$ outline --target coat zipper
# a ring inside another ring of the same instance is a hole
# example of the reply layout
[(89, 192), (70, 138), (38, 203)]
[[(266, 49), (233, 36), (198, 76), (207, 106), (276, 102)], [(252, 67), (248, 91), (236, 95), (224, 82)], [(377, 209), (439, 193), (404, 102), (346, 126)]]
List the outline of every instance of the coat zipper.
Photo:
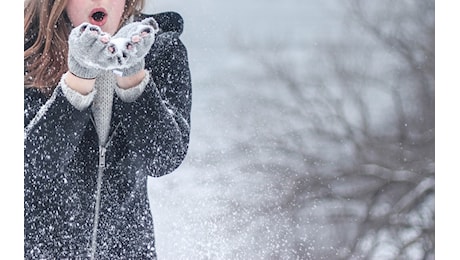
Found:
[(95, 214), (93, 226), (92, 238), (91, 249), (91, 260), (93, 260), (94, 259), (97, 246), (97, 232), (99, 219), (99, 215), (101, 198), (102, 178), (105, 167), (105, 160), (106, 148), (102, 146), (99, 146), (99, 161), (98, 165), (97, 186), (96, 197)]
[[(97, 238), (98, 224), (100, 215), (101, 201), (102, 179), (104, 171), (106, 167), (106, 153), (107, 149), (106, 148), (109, 144), (114, 136), (116, 131), (121, 124), (121, 122), (117, 124), (117, 125), (111, 135), (110, 135), (105, 147), (101, 145), (99, 147), (99, 158), (98, 162), (97, 187), (96, 192), (95, 213), (93, 222), (93, 226), (91, 242), (91, 255), (90, 260), (94, 260), (97, 247)], [(93, 117), (91, 116), (91, 120), (96, 127)]]

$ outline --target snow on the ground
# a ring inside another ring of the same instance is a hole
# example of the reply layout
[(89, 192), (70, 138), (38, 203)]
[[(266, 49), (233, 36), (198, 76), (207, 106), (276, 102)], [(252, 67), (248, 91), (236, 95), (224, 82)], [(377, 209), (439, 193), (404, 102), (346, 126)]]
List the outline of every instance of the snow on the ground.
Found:
[[(280, 37), (294, 45), (315, 41), (315, 37), (328, 36), (334, 29), (334, 15), (327, 12), (329, 1), (307, 1), (303, 0), (275, 1), (260, 0), (252, 1), (225, 1), (203, 0), (192, 1), (164, 0), (147, 2), (146, 10), (151, 13), (172, 10), (180, 13), (186, 22), (182, 39), (188, 48), (193, 84), (192, 125), (190, 150), (187, 158), (178, 170), (169, 175), (148, 181), (153, 216), (155, 224), (157, 251), (160, 259), (260, 259), (267, 255), (267, 247), (280, 247), (289, 248), (290, 236), (305, 236), (305, 234), (288, 234), (289, 230), (282, 230), (283, 222), (287, 221), (281, 212), (272, 216), (252, 220), (251, 212), (243, 212), (246, 207), (237, 203), (259, 204), (270, 203), (277, 197), (269, 190), (275, 186), (276, 179), (268, 180), (256, 172), (250, 176), (244, 175), (238, 170), (239, 162), (231, 160), (236, 156), (230, 154), (230, 148), (237, 143), (249, 142), (255, 133), (238, 131), (239, 113), (252, 113), (237, 106), (240, 102), (252, 102), (248, 96), (251, 92), (246, 85), (242, 85), (239, 72), (244, 71), (250, 74), (252, 68), (241, 54), (232, 49), (231, 42), (235, 37), (246, 42), (257, 42)], [(254, 124), (254, 128), (262, 126)], [(284, 232), (284, 237), (279, 236)]]

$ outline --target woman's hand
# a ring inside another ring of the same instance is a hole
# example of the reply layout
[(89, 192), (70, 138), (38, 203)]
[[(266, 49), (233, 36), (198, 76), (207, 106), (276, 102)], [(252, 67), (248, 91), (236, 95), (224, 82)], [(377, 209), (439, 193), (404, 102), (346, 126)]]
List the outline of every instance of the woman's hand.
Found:
[(158, 23), (151, 17), (138, 22), (134, 22), (126, 25), (119, 30), (112, 38), (109, 44), (109, 48), (113, 48), (118, 60), (118, 67), (114, 71), (118, 76), (123, 77), (131, 76), (138, 73), (144, 69), (145, 63), (144, 58), (149, 51), (155, 40), (155, 35), (159, 30)]

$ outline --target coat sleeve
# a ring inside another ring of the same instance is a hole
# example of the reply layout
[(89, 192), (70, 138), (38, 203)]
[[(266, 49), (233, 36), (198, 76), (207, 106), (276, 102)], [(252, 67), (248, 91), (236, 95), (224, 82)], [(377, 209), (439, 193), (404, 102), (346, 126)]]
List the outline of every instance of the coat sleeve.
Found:
[(81, 137), (87, 124), (90, 119), (90, 113), (88, 109), (81, 111), (74, 108), (65, 97), (60, 86), (58, 86), (50, 97), (46, 98), (35, 89), (25, 89), (24, 94), (24, 160), (25, 172), (61, 172), (72, 156), (76, 146), (79, 144)]
[(129, 147), (131, 155), (138, 158), (145, 167), (149, 175), (157, 177), (172, 172), (182, 163), (188, 150), (190, 131), (191, 101), (191, 79), (186, 48), (181, 41), (177, 32), (167, 32), (159, 35), (156, 40), (151, 51), (146, 57), (146, 68), (150, 74), (150, 80), (141, 96), (133, 102), (123, 102), (119, 100), (115, 106), (115, 112), (121, 115), (129, 142)]

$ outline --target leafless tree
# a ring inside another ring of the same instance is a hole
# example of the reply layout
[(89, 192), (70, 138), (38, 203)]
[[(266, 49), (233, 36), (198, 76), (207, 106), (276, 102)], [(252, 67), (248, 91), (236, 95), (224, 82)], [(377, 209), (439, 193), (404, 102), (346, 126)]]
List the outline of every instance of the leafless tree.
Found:
[[(239, 169), (249, 176), (257, 171), (275, 180), (269, 190), (278, 194), (277, 199), (258, 208), (244, 207), (237, 201), (234, 210), (265, 215), (275, 214), (284, 220), (275, 223), (285, 228), (277, 229), (279, 240), (292, 236), (288, 253), (271, 253), (274, 259), (283, 255), (292, 255), (299, 259), (434, 259), (435, 247), (434, 201), (435, 189), (435, 112), (434, 108), (435, 78), (435, 37), (434, 0), (392, 0), (378, 1), (348, 0), (345, 5), (347, 17), (342, 35), (333, 41), (305, 44), (299, 52), (292, 54), (284, 43), (245, 45), (238, 41), (235, 46), (260, 68), (260, 73), (248, 75), (247, 80), (264, 85), (265, 89), (259, 88), (259, 96), (250, 103), (264, 109), (260, 114), (248, 113), (247, 123), (259, 116), (266, 119), (259, 126), (252, 142), (241, 142), (235, 146), (235, 153), (244, 156), (251, 155)], [(314, 236), (321, 237), (322, 243), (332, 245), (333, 249), (312, 250)]]

